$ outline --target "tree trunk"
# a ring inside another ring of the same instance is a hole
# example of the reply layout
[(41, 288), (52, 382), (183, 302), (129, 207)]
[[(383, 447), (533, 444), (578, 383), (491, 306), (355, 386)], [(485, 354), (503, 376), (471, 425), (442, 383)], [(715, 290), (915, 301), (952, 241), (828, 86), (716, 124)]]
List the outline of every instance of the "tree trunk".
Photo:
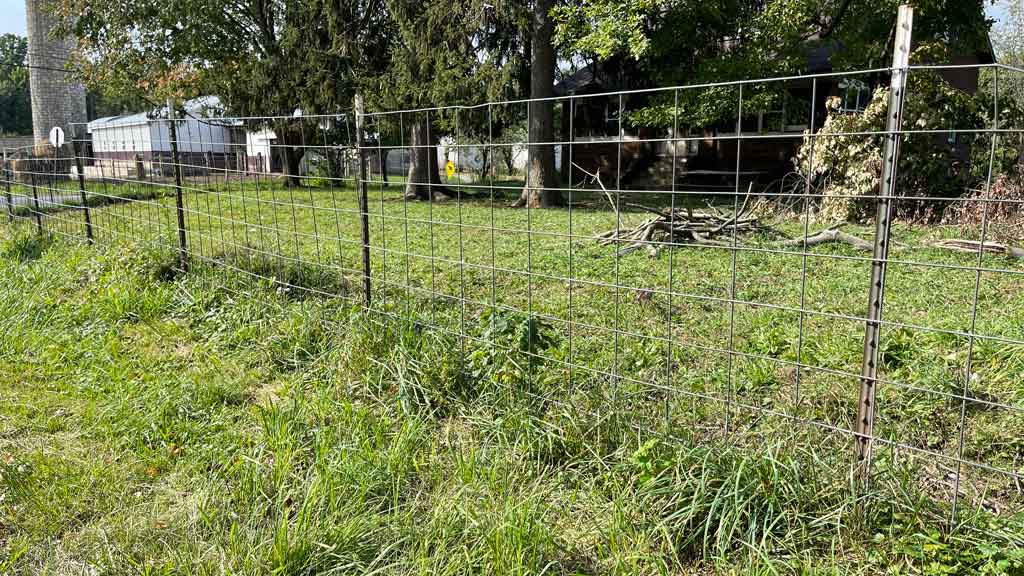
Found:
[(479, 177), (481, 181), (486, 180), (490, 169), (490, 152), (489, 147), (485, 146), (480, 148), (480, 156), (481, 164), (479, 170)]
[(514, 171), (514, 157), (511, 145), (507, 146), (502, 146), (501, 148), (502, 158), (504, 162), (506, 169), (506, 174), (511, 177)]
[(300, 170), (301, 162), (305, 152), (302, 139), (302, 133), (299, 131), (287, 126), (283, 126), (275, 130), (279, 143), (283, 145), (281, 149), (283, 152), (283, 167), (285, 174), (285, 184), (289, 187), (298, 187), (302, 185), (300, 174)]
[(285, 148), (286, 180), (287, 187), (300, 187), (302, 184), (300, 176), (300, 169), (303, 152), (302, 148), (296, 148), (289, 146)]
[(441, 183), (438, 167), (437, 158), (436, 138), (429, 134), (428, 127), (425, 121), (420, 121), (411, 128), (411, 161), (408, 173), (405, 196), (411, 199), (429, 199), (434, 195), (445, 193), (445, 189)]
[(381, 148), (379, 151), (379, 168), (383, 187), (389, 187), (387, 160), (390, 150), (389, 148)]
[[(559, 189), (558, 177), (554, 165), (554, 145), (550, 144), (554, 139), (553, 114), (553, 100), (532, 100), (529, 104), (529, 117), (528, 132), (530, 145), (525, 187), (515, 206), (544, 207), (563, 205), (563, 200)], [(530, 95), (531, 99), (552, 98), (553, 92), (555, 61), (555, 52), (553, 44), (553, 22), (550, 14), (554, 0), (535, 0), (532, 14)], [(533, 145), (534, 141), (549, 144)]]

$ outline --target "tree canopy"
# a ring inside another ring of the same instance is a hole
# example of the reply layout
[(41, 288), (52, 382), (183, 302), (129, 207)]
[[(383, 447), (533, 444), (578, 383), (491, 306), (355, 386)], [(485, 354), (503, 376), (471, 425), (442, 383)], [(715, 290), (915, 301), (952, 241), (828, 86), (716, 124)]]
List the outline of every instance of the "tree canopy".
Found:
[(1005, 2), (1005, 9), (1006, 18), (998, 25), (994, 27), (992, 36), (993, 42), (999, 61), (1009, 65), (1019, 67), (1024, 66), (1024, 6), (1019, 2)]
[(26, 38), (12, 34), (0, 35), (0, 134), (31, 134), (32, 126), (31, 106), (27, 62), (28, 47)]
[(350, 107), (358, 70), (378, 68), (390, 42), (379, 8), (383, 0), (360, 2), (331, 2), (324, 0), (304, 0), (300, 2), (253, 0), (170, 0), (158, 3), (141, 0), (62, 0), (58, 7), (81, 44), (80, 65), (89, 84), (142, 94), (159, 101), (167, 97), (182, 99), (205, 93), (215, 93), (238, 115), (290, 115), (297, 107), (312, 112), (330, 113)]
[[(817, 49), (827, 53), (830, 67), (835, 70), (850, 70), (888, 66), (898, 0), (719, 0), (715, 2), (692, 2), (685, 0), (584, 0), (556, 7), (556, 37), (564, 54), (588, 62), (601, 62), (610, 84), (623, 87), (663, 86), (800, 74), (810, 72), (810, 54)], [(987, 49), (990, 22), (984, 15), (984, 0), (919, 0), (915, 1), (915, 60), (920, 61), (944, 61), (951, 53)], [(726, 89), (683, 92), (680, 107), (684, 122), (705, 126), (735, 113), (735, 97), (729, 98)], [(671, 124), (670, 111), (651, 106), (642, 118), (645, 123)], [(781, 96), (763, 87), (749, 98), (763, 98), (762, 104)]]

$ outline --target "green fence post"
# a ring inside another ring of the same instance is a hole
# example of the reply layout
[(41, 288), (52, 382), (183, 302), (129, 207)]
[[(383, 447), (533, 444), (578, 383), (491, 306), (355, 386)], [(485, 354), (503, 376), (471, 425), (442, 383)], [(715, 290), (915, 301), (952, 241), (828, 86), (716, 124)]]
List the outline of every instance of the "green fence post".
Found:
[(366, 155), (364, 145), (364, 106), (362, 96), (356, 94), (355, 99), (356, 127), (356, 143), (358, 155), (358, 192), (361, 229), (363, 277), (363, 284), (365, 296), (365, 307), (370, 308), (372, 300), (371, 295), (371, 269), (370, 246), (370, 235), (368, 214), (367, 169)]
[(175, 184), (175, 195), (179, 252), (179, 263), (182, 271), (187, 272), (189, 268), (189, 260), (187, 246), (187, 237), (185, 223), (184, 201), (182, 191), (182, 173), (178, 147), (175, 110), (173, 100), (168, 98), (167, 103), (170, 132), (170, 143)]
[(4, 150), (3, 159), (3, 167), (5, 190), (5, 196), (8, 219), (9, 223), (13, 223), (14, 219), (13, 198), (11, 190), (11, 182), (14, 177), (14, 170), (9, 167), (10, 162), (7, 157), (6, 152)]
[(82, 135), (80, 130), (78, 134), (72, 135), (72, 142), (73, 146), (81, 201), (84, 220), (85, 232), (88, 244), (94, 243), (94, 238), (93, 231), (86, 192), (84, 170), (84, 164), (81, 151), (81, 144), (78, 137)]
[(42, 215), (39, 203), (38, 192), (36, 184), (35, 170), (37, 169), (37, 159), (34, 158), (30, 160), (30, 169), (29, 173), (30, 179), (30, 185), (32, 190), (33, 202), (38, 234), (41, 236), (44, 234), (44, 230), (42, 222)]

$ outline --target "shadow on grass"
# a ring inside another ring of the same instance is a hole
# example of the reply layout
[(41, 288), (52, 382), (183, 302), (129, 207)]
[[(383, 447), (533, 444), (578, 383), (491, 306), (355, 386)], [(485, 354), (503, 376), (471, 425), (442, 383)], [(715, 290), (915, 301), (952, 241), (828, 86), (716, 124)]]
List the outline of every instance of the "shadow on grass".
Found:
[(267, 254), (253, 247), (242, 247), (237, 249), (223, 251), (208, 259), (207, 263), (220, 267), (224, 267), (242, 272), (253, 278), (270, 281), (279, 292), (291, 299), (301, 300), (310, 297), (348, 297), (351, 291), (351, 284), (340, 271), (328, 264), (318, 264), (293, 260), (286, 257)]
[[(26, 196), (24, 203), (18, 203), (11, 209), (11, 214), (16, 217), (25, 218), (30, 217), (37, 213), (46, 214), (58, 213), (71, 210), (82, 210), (82, 204), (80, 196), (77, 190), (62, 190), (59, 198), (50, 198), (49, 191), (41, 189), (38, 201), (40, 207), (35, 209), (35, 201), (29, 192), (18, 194)], [(85, 205), (90, 208), (98, 208), (135, 201), (157, 200), (167, 196), (173, 196), (173, 192), (165, 189), (136, 189), (132, 188), (122, 191), (115, 188), (116, 191), (102, 194), (87, 191)]]

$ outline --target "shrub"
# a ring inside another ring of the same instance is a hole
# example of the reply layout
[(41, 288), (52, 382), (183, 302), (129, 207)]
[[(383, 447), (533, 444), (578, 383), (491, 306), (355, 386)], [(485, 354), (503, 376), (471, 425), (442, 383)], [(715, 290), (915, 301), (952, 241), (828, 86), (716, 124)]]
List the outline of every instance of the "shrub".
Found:
[[(976, 129), (986, 126), (977, 98), (953, 88), (935, 73), (916, 71), (908, 79), (902, 129), (913, 132), (902, 135), (896, 193), (901, 196), (948, 198), (962, 196), (978, 176), (968, 152), (973, 152), (977, 139), (969, 141), (961, 134), (951, 139), (945, 134), (924, 131), (956, 129)], [(827, 220), (865, 221), (873, 215), (875, 197), (880, 191), (889, 87), (877, 88), (865, 109), (858, 113), (844, 113), (830, 106), (827, 118), (816, 137), (807, 133), (794, 161), (797, 171), (810, 177), (814, 188), (821, 196), (819, 216)], [(931, 218), (942, 211), (947, 202), (903, 201), (896, 205), (898, 217), (918, 219)]]

